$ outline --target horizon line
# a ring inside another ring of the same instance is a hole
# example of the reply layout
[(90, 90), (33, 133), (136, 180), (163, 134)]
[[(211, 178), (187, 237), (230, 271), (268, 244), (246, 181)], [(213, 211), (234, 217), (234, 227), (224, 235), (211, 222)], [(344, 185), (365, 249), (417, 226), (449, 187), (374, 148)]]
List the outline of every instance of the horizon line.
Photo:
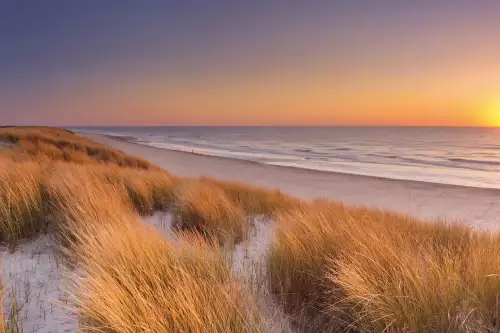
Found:
[(119, 125), (113, 124), (115, 125), (29, 125), (23, 124), (25, 125), (0, 125), (0, 128), (13, 127), (43, 127), (66, 128), (85, 128), (100, 127), (369, 127), (392, 128), (500, 128), (500, 126), (490, 125), (376, 125), (378, 124), (370, 125), (363, 124), (359, 125), (351, 124), (347, 125), (337, 124), (319, 124), (297, 125), (275, 124), (265, 125), (267, 124), (251, 125), (212, 125), (214, 124), (207, 125), (195, 124), (191, 125), (183, 124), (148, 125), (135, 125), (131, 124)]

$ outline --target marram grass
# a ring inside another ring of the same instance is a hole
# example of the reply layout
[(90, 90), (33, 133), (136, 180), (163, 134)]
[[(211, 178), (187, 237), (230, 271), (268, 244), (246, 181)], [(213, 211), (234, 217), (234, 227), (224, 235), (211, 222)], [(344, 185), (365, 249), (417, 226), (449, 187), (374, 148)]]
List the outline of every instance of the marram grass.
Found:
[[(63, 130), (48, 128), (7, 128), (0, 131), (0, 241), (13, 246), (42, 232), (55, 232), (65, 249), (86, 274), (73, 277), (81, 329), (87, 332), (263, 332), (262, 314), (218, 250), (218, 245), (238, 243), (246, 238), (254, 215), (264, 215), (277, 222), (277, 228), (267, 261), (266, 279), (277, 302), (294, 319), (300, 331), (351, 332), (361, 333), (384, 332), (432, 333), (443, 332), (496, 332), (500, 330), (500, 240), (499, 235), (443, 223), (419, 221), (405, 216), (371, 209), (351, 208), (326, 202), (305, 203), (276, 191), (212, 179), (185, 179), (176, 177), (145, 161)], [(159, 209), (168, 209), (173, 213), (176, 227), (184, 236), (172, 243), (142, 224), (138, 214), (149, 214)]]

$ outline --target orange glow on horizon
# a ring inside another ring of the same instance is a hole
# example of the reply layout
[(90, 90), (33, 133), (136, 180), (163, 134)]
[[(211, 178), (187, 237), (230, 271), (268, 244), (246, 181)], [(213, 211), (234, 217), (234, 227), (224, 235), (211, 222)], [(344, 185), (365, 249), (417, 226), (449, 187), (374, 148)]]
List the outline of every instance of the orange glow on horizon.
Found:
[(491, 102), (498, 80), (495, 71), (486, 72), (474, 67), (467, 69), (458, 65), (454, 70), (465, 80), (452, 80), (443, 73), (438, 72), (424, 76), (418, 73), (402, 77), (388, 69), (384, 73), (367, 71), (358, 75), (348, 72), (342, 75), (327, 71), (301, 71), (294, 67), (283, 67), (279, 74), (264, 71), (244, 72), (237, 74), (224, 72), (195, 75), (193, 74), (133, 71), (124, 73), (91, 73), (61, 89), (48, 89), (37, 96), (20, 101), (17, 106), (20, 110), (35, 109), (47, 119), (58, 119), (56, 125), (118, 125), (205, 125), (294, 126), (298, 125), (384, 126), (500, 126), (500, 101)]
[[(11, 48), (0, 61), (0, 68), (5, 68), (0, 79), (0, 121), (2, 125), (19, 124), (119, 126), (135, 125), (227, 125), (452, 126), (500, 126), (500, 45), (498, 41), (500, 1), (481, 6), (471, 2), (436, 2), (421, 4), (415, 1), (381, 6), (371, 6), (331, 1), (313, 5), (305, 2), (288, 6), (247, 2), (243, 5), (212, 4), (209, 9), (194, 3), (186, 6), (167, 2), (151, 7), (138, 2), (133, 6), (96, 6), (79, 1), (53, 12), (40, 3), (38, 11), (29, 6), (12, 6), (13, 14), (6, 17), (6, 42)], [(38, 30), (24, 23), (28, 14), (43, 19)], [(103, 7), (113, 14), (108, 17), (94, 14), (104, 12)]]
[(499, 127), (500, 127), (500, 101), (498, 102), (492, 103), (487, 112), (488, 122), (490, 126)]

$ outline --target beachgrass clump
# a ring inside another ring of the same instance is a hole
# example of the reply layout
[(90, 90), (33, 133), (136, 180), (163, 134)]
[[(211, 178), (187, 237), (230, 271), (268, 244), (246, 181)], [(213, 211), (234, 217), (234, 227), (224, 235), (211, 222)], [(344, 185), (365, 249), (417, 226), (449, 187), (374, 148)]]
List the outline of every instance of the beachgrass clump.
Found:
[(0, 242), (5, 242), (13, 246), (22, 239), (31, 237), (50, 227), (58, 231), (67, 220), (76, 220), (80, 221), (95, 220), (104, 216), (120, 215), (122, 211), (128, 212), (133, 209), (142, 214), (149, 214), (156, 210), (170, 208), (174, 199), (175, 178), (162, 171), (147, 171), (136, 169), (127, 169), (112, 165), (83, 165), (72, 163), (54, 162), (50, 163), (30, 161), (19, 163), (1, 159), (0, 167)]
[[(329, 277), (332, 285), (336, 285), (343, 290), (344, 296), (339, 303), (350, 310), (355, 320), (355, 325), (360, 331), (369, 332), (385, 331), (390, 332), (490, 332), (499, 330), (498, 322), (500, 306), (497, 301), (500, 294), (500, 262), (498, 258), (498, 239), (495, 245), (475, 234), (472, 247), (462, 252), (454, 252), (446, 244), (429, 247), (424, 245), (413, 247), (397, 237), (385, 237), (379, 235), (370, 239), (370, 248), (365, 240), (357, 249), (333, 261)], [(484, 265), (484, 258), (477, 257), (476, 252), (497, 256), (488, 267)], [(469, 239), (464, 239), (465, 243), (471, 244)], [(468, 266), (473, 264), (473, 270)]]
[(202, 177), (202, 181), (221, 188), (230, 199), (238, 205), (242, 207), (248, 215), (264, 214), (263, 215), (273, 216), (284, 210), (290, 209), (300, 204), (298, 199), (285, 195), (278, 190), (274, 190), (256, 187), (236, 182), (217, 180), (206, 177)]
[(99, 163), (116, 165), (130, 168), (148, 170), (161, 170), (159, 168), (141, 158), (129, 156), (118, 150), (77, 135), (70, 131), (57, 128), (31, 127), (7, 127), (0, 129), (0, 141), (12, 144), (11, 150), (16, 152), (11, 156), (18, 161), (30, 160), (43, 161), (62, 161), (83, 164), (94, 164)]
[(100, 170), (108, 182), (117, 185), (122, 185), (126, 190), (130, 198), (133, 205), (140, 214), (151, 214), (156, 210), (165, 210), (171, 207), (174, 201), (175, 197), (174, 193), (178, 180), (174, 177), (164, 171), (147, 171), (134, 169), (116, 168), (104, 167)]
[(40, 232), (46, 225), (44, 216), (45, 210), (42, 190), (43, 168), (39, 165), (35, 163), (18, 163), (4, 162), (0, 164), (0, 242), (5, 242), (12, 246), (19, 242), (21, 239), (30, 237), (34, 234)]
[(175, 203), (173, 207), (174, 227), (183, 230), (196, 231), (209, 238), (213, 238), (222, 243), (235, 243), (241, 241), (247, 236), (250, 225), (250, 222), (241, 206), (237, 205), (228, 198), (223, 190), (216, 186), (202, 181), (192, 180), (185, 180), (177, 189)]
[(348, 236), (349, 223), (338, 224), (333, 215), (343, 213), (343, 206), (325, 207), (318, 205), (317, 208), (303, 209), (298, 209), (280, 214), (277, 218), (277, 227), (274, 241), (271, 246), (268, 259), (268, 274), (272, 292), (278, 297), (286, 312), (292, 315), (302, 325), (306, 324), (311, 331), (328, 327), (341, 327), (341, 322), (347, 320), (341, 309), (335, 314), (325, 311), (333, 304), (332, 299), (338, 299), (338, 292), (328, 282), (328, 275), (326, 269), (330, 267), (331, 257), (350, 246), (351, 242)]
[(339, 205), (313, 205), (308, 209), (300, 209), (280, 216), (277, 234), (268, 259), (268, 273), (274, 293), (280, 298), (287, 312), (295, 316), (305, 330), (315, 331), (321, 329), (334, 332), (349, 330), (357, 332), (488, 332), (499, 330), (500, 264), (500, 238), (489, 234), (476, 232), (464, 227), (417, 221), (401, 215), (366, 209), (345, 208)]
[(121, 218), (126, 218), (129, 222), (134, 212), (128, 196), (123, 186), (109, 183), (99, 170), (85, 166), (61, 163), (53, 166), (50, 173), (45, 182), (47, 200), (52, 218), (54, 222), (52, 228), (64, 246), (68, 246), (73, 243), (77, 230), (84, 230), (98, 224), (117, 221)]
[(75, 277), (74, 284), (77, 297), (81, 330), (88, 332), (115, 332), (120, 333), (157, 332), (264, 332), (259, 314), (252, 305), (251, 297), (242, 289), (240, 283), (233, 277), (231, 269), (219, 252), (199, 238), (187, 240), (180, 239), (174, 245), (163, 238), (154, 230), (145, 226), (121, 220), (115, 223), (107, 223), (92, 230), (86, 230), (77, 234), (78, 245), (77, 255), (85, 277)]

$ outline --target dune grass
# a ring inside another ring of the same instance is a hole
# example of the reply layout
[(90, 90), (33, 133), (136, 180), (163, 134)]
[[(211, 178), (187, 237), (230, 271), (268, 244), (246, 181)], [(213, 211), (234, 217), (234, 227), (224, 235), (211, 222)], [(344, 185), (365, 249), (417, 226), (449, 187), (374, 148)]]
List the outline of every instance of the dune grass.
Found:
[[(440, 222), (424, 222), (401, 215), (370, 209), (352, 208), (326, 202), (305, 203), (275, 191), (207, 178), (187, 179), (175, 177), (155, 166), (64, 130), (45, 128), (0, 128), (0, 146), (0, 242), (12, 245), (46, 230), (55, 231), (65, 248), (65, 252), (82, 266), (84, 275), (73, 277), (80, 321), (86, 332), (256, 332), (265, 331), (258, 309), (219, 251), (219, 245), (237, 243), (246, 238), (254, 215), (264, 215), (277, 220), (277, 229), (267, 262), (267, 277), (273, 293), (286, 312), (294, 317), (301, 331), (350, 332), (362, 333), (391, 332), (494, 332), (500, 330), (500, 236)], [(159, 209), (171, 210), (178, 231), (188, 230), (190, 238), (171, 243), (143, 225), (138, 214), (149, 214)]]
[(164, 210), (170, 208), (174, 202), (175, 196), (174, 192), (179, 180), (166, 172), (162, 171), (151, 171), (121, 168), (114, 168), (104, 167), (100, 171), (109, 183), (124, 187), (138, 213), (143, 214), (150, 214), (157, 210)]
[(73, 280), (73, 291), (80, 329), (85, 332), (265, 332), (258, 309), (253, 303), (252, 297), (232, 273), (230, 263), (214, 245), (193, 234), (182, 237), (173, 245), (154, 230), (142, 224), (136, 212), (133, 201), (123, 184), (110, 182), (107, 174), (100, 168), (93, 168), (77, 165), (56, 164), (51, 166), (44, 183), (46, 194), (50, 201), (50, 211), (56, 222), (56, 232), (64, 247), (64, 254), (79, 266), (78, 274), (69, 274)]
[(216, 186), (212, 186), (202, 181), (191, 180), (185, 182), (177, 188), (175, 204), (173, 207), (174, 227), (184, 230), (196, 231), (209, 238), (214, 239), (222, 243), (234, 243), (243, 240), (247, 235), (250, 225), (249, 219), (240, 205), (232, 201), (228, 198), (223, 190)]
[(217, 187), (223, 190), (228, 198), (229, 198), (237, 205), (241, 206), (245, 211), (249, 215), (261, 214), (270, 216), (274, 216), (281, 211), (295, 207), (300, 204), (299, 200), (284, 194), (277, 190), (268, 189), (256, 187), (236, 182), (223, 181), (214, 179), (207, 177), (202, 177), (201, 181), (213, 187)]
[(90, 164), (101, 163), (112, 164), (124, 167), (148, 170), (159, 170), (159, 168), (144, 160), (136, 157), (132, 157), (112, 148), (77, 135), (70, 131), (56, 128), (30, 127), (7, 127), (5, 128), (0, 128), (0, 141), (6, 142), (12, 144), (10, 158), (20, 161), (30, 159), (34, 159), (40, 161), (62, 161), (83, 164)]
[(54, 219), (53, 230), (64, 245), (71, 245), (76, 236), (75, 232), (89, 228), (94, 228), (94, 224), (98, 224), (121, 219), (131, 220), (134, 212), (131, 202), (124, 188), (105, 181), (105, 177), (100, 169), (85, 167), (77, 165), (63, 165), (53, 165), (45, 180), (46, 195), (51, 215)]
[(45, 228), (45, 210), (42, 192), (42, 175), (41, 168), (35, 163), (14, 163), (6, 162), (0, 164), (0, 242), (4, 242), (13, 245), (23, 238), (27, 238)]
[(74, 283), (78, 302), (81, 328), (85, 332), (215, 332), (264, 332), (259, 314), (252, 304), (251, 298), (232, 274), (231, 269), (219, 252), (199, 238), (177, 241), (175, 245), (162, 238), (156, 231), (140, 224), (120, 220), (91, 230), (87, 229), (77, 235), (79, 245), (77, 257), (83, 268), (84, 278), (75, 277)]
[(0, 281), (0, 333), (19, 333), (23, 332), (23, 318), (19, 314), (19, 309), (16, 297), (14, 292), (10, 301), (10, 309), (5, 310), (4, 306), (5, 296), (4, 287), (2, 281)]
[[(3, 198), (0, 214), (0, 240), (13, 245), (19, 240), (38, 233), (52, 221), (57, 214), (49, 209), (58, 199), (53, 185), (51, 191), (47, 191), (49, 179), (64, 173), (72, 173), (81, 177), (74, 185), (73, 196), (80, 190), (78, 181), (96, 187), (107, 185), (113, 188), (113, 195), (119, 197), (128, 196), (138, 214), (150, 214), (157, 210), (172, 209), (176, 218), (176, 226), (181, 229), (192, 229), (225, 242), (230, 240), (237, 242), (243, 240), (249, 227), (249, 216), (257, 214), (273, 215), (280, 211), (294, 206), (298, 201), (279, 192), (205, 178), (197, 180), (177, 178), (146, 161), (126, 155), (119, 151), (62, 129), (30, 127), (9, 127), (0, 129), (0, 141), (9, 142), (13, 146), (3, 149), (0, 158), (0, 185), (3, 189), (0, 194)], [(87, 182), (84, 178), (93, 178), (92, 182)]]
[(486, 233), (474, 232), (467, 228), (435, 222), (429, 223), (413, 220), (405, 216), (364, 209), (347, 209), (340, 205), (328, 205), (322, 204), (284, 214), (279, 217), (277, 235), (268, 260), (268, 272), (274, 292), (282, 301), (287, 311), (295, 316), (305, 330), (315, 331), (320, 330), (335, 332), (491, 332), (499, 329), (500, 261), (500, 237)]

